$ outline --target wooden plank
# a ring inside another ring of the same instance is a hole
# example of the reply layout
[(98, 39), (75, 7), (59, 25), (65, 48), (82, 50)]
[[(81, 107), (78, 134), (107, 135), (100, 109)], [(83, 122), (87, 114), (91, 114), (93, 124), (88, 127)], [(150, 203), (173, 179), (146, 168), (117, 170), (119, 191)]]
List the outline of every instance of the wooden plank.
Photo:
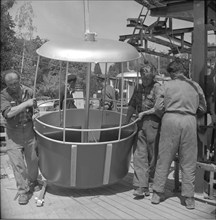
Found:
[(121, 208), (121, 210), (127, 214), (133, 215), (133, 218), (144, 219), (149, 219), (142, 214), (139, 213), (143, 211), (144, 210), (139, 210), (139, 207), (131, 208), (130, 205), (127, 204), (127, 201), (120, 201), (117, 199), (115, 198), (118, 198), (116, 194), (116, 191), (113, 192), (111, 189), (111, 191), (107, 189), (110, 187), (112, 188), (113, 184), (112, 186), (108, 186), (103, 188), (91, 189), (92, 192), (94, 192), (94, 191), (104, 196), (97, 197), (101, 199), (101, 197), (105, 198), (105, 197), (110, 201), (109, 203), (113, 204), (113, 202), (119, 204), (119, 206), (117, 207)]
[(96, 219), (95, 214), (95, 213), (88, 211), (90, 210), (85, 207), (87, 206), (82, 206), (84, 205), (78, 203), (78, 204), (71, 206), (66, 209), (67, 214), (71, 217), (75, 219)]
[[(84, 190), (70, 189), (60, 189), (62, 190), (57, 193), (61, 195), (63, 191), (63, 193), (66, 197), (66, 199), (62, 199), (60, 200), (61, 202), (60, 208), (62, 209), (64, 206), (64, 210), (69, 214), (70, 218), (72, 217), (76, 219), (81, 219), (85, 218), (90, 219), (88, 218), (95, 219), (100, 219), (104, 216), (100, 215), (98, 215), (98, 213), (94, 211), (97, 206), (97, 204), (94, 204), (91, 200), (90, 198), (86, 198), (82, 193), (78, 193), (78, 192), (82, 192)], [(72, 209), (69, 207), (77, 207), (77, 209), (79, 209), (76, 213), (76, 215), (74, 215), (74, 212), (70, 210)], [(57, 203), (56, 198), (58, 199), (58, 196), (55, 196), (55, 199), (54, 196), (51, 200), (52, 203), (49, 205), (53, 206), (53, 201), (54, 199)], [(55, 192), (57, 188), (59, 187), (55, 188), (54, 189)], [(58, 207), (58, 202), (57, 205)]]
[[(154, 205), (152, 205), (149, 199), (144, 199), (138, 200), (133, 198), (135, 197), (132, 195), (132, 191), (129, 191), (125, 190), (125, 193), (121, 193), (117, 194), (117, 198), (122, 204), (126, 204), (127, 205), (132, 209), (136, 210), (145, 217), (151, 219), (173, 219), (174, 215), (175, 214), (170, 213), (170, 210), (160, 210), (160, 207), (156, 209)], [(117, 191), (123, 188), (122, 185), (118, 184), (116, 184), (111, 187), (116, 191)], [(113, 189), (107, 188), (108, 190), (112, 190)]]
[(158, 209), (161, 205), (162, 210), (160, 211), (164, 212), (164, 208), (166, 209), (170, 209), (173, 214), (181, 218), (182, 219), (186, 219), (189, 217), (195, 219), (199, 219), (212, 218), (212, 213), (214, 210), (214, 206), (205, 204), (205, 207), (198, 205), (200, 203), (196, 202), (196, 211), (193, 210), (193, 214), (191, 214), (191, 210), (187, 210), (186, 207), (181, 204), (180, 197), (181, 199), (180, 194), (172, 193), (171, 191), (167, 191), (167, 189), (165, 193), (166, 199), (164, 202), (160, 203), (160, 206), (156, 206), (157, 208)]
[(184, 1), (186, 2), (181, 2), (170, 4), (169, 3), (166, 7), (152, 8), (150, 12), (150, 15), (154, 17), (154, 16), (159, 17), (168, 17), (177, 18), (186, 19), (186, 18), (191, 20), (193, 17), (193, 1)]
[[(158, 205), (156, 206), (151, 204), (150, 200), (151, 196), (149, 197), (145, 197), (147, 198), (140, 200), (145, 204), (141, 204), (143, 205), (149, 209), (150, 211), (154, 211), (155, 207), (157, 207), (158, 212), (165, 213), (166, 217), (169, 216), (170, 216), (171, 220), (172, 218), (179, 219), (185, 219), (186, 216), (178, 212), (178, 210), (173, 210), (168, 207), (165, 208), (164, 203), (165, 202), (160, 203), (159, 207)], [(169, 198), (174, 195), (176, 195), (170, 191), (168, 193), (167, 189), (165, 195)], [(180, 203), (175, 203), (178, 205), (180, 205)]]
[(115, 218), (113, 213), (108, 213), (108, 211), (107, 209), (102, 206), (104, 205), (98, 204), (98, 203), (96, 199), (98, 197), (97, 194), (99, 193), (91, 193), (91, 189), (86, 189), (88, 190), (76, 190), (76, 192), (77, 196), (73, 197), (73, 199), (83, 205), (83, 207), (84, 207), (93, 213), (101, 219), (102, 218)]
[(117, 209), (124, 213), (123, 216), (122, 214), (123, 219), (133, 219), (135, 217), (143, 218), (144, 220), (144, 217), (142, 216), (137, 216), (137, 212), (132, 210), (130, 210), (127, 208), (122, 204), (117, 201), (116, 202), (114, 198), (113, 200), (113, 196), (105, 194), (104, 196), (99, 197), (100, 199), (113, 206)]
[(146, 40), (159, 44), (164, 45), (162, 46), (171, 47), (169, 48), (180, 46), (175, 44), (176, 43), (171, 43), (167, 41), (160, 38), (158, 38), (153, 36), (149, 36), (147, 37), (148, 36), (144, 37)]
[(101, 216), (103, 217), (101, 218), (112, 219), (117, 219), (115, 218), (121, 219), (113, 213), (108, 210), (103, 206), (99, 203), (97, 203), (92, 200), (91, 202), (85, 204), (85, 208), (86, 207), (91, 210), (95, 212), (97, 214)]
[[(189, 210), (184, 206), (180, 204), (180, 198), (173, 198), (172, 199), (168, 199), (162, 204), (168, 208), (172, 209), (179, 213), (181, 213), (185, 215), (185, 219), (189, 218), (194, 219), (211, 219), (213, 217), (211, 213), (212, 212), (207, 213), (202, 211), (197, 208), (201, 206), (194, 205), (196, 206), (196, 207), (193, 211)], [(173, 201), (175, 200), (178, 201), (179, 205), (177, 207)], [(211, 206), (211, 210), (214, 210), (214, 208), (215, 207)]]
[(119, 209), (112, 204), (114, 203), (109, 203), (109, 199), (107, 203), (106, 199), (105, 201), (101, 198), (105, 196), (102, 196), (104, 195), (100, 196), (96, 198), (95, 197), (95, 202), (106, 209), (112, 213), (116, 216), (115, 219), (131, 219), (132, 217), (132, 216), (127, 214), (127, 213), (124, 212), (124, 209), (122, 210)]
[(155, 51), (147, 48), (148, 49), (144, 48), (137, 48), (139, 52), (142, 52), (158, 56), (163, 57), (165, 57), (171, 59), (175, 59), (175, 57), (168, 54), (167, 54), (160, 52)]

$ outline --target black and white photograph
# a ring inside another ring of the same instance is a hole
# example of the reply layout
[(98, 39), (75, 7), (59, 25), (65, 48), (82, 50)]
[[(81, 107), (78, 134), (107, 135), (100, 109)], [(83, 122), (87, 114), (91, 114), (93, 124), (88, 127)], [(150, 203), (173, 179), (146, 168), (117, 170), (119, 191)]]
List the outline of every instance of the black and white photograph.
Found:
[(1, 51), (0, 55), (1, 71), (0, 80), (1, 86), (0, 97), (0, 199), (0, 219), (132, 219), (161, 220), (216, 220), (216, 0), (1, 0)]

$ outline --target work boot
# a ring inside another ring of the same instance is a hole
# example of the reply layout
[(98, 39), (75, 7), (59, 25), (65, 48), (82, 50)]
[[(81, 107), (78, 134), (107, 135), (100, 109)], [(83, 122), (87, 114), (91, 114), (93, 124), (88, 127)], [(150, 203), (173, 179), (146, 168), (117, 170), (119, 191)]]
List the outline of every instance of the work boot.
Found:
[(150, 193), (149, 188), (145, 187), (144, 190), (145, 197), (146, 196), (150, 196)]
[(134, 189), (133, 195), (138, 197), (143, 196), (149, 196), (150, 195), (149, 191), (147, 187), (138, 187), (135, 191)]
[(151, 203), (154, 204), (159, 204), (163, 199), (163, 193), (158, 193), (160, 192), (153, 191), (153, 194), (151, 199)]
[(26, 205), (28, 203), (30, 198), (30, 194), (28, 193), (23, 193), (25, 194), (20, 194), (19, 196), (18, 203), (21, 205)]
[(195, 209), (195, 201), (194, 197), (186, 197), (185, 200), (185, 204), (187, 209)]
[(36, 180), (37, 181), (30, 182), (30, 191), (32, 192), (36, 192), (41, 190), (42, 189), (42, 185)]
[(137, 197), (145, 196), (144, 195), (144, 188), (142, 187), (138, 187), (138, 188), (134, 190), (133, 195)]

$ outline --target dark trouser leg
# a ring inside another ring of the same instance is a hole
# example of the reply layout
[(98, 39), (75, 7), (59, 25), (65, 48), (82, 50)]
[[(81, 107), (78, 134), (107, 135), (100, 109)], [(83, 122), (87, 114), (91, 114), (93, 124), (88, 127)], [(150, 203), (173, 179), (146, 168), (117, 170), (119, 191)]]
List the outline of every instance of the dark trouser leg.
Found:
[(10, 149), (8, 149), (7, 153), (9, 157), (10, 161), (13, 171), (15, 178), (18, 191), (19, 194), (23, 194), (29, 191), (28, 180), (28, 176), (26, 166), (24, 160), (23, 149), (15, 147), (13, 148), (11, 147), (13, 143), (12, 141), (8, 140), (8, 144), (10, 144)]
[(148, 168), (148, 155), (146, 142), (146, 138), (144, 135), (143, 130), (140, 130), (138, 133), (138, 138), (136, 148), (135, 150), (133, 159), (134, 163), (134, 172), (133, 185), (137, 187), (148, 187), (148, 181), (149, 175), (148, 177), (148, 172), (146, 172)]
[(149, 173), (153, 179), (154, 174), (155, 164), (155, 147), (156, 135), (157, 137), (159, 123), (154, 121), (151, 121), (148, 117), (148, 120), (144, 120), (143, 123), (142, 129), (138, 132), (138, 136), (136, 149), (134, 155), (134, 186), (144, 187), (148, 187), (149, 185)]
[(25, 146), (24, 152), (27, 166), (28, 170), (28, 176), (30, 181), (32, 182), (36, 180), (37, 180), (38, 174), (38, 158), (36, 152), (36, 141), (34, 137), (33, 138), (29, 138), (28, 141), (27, 146)]

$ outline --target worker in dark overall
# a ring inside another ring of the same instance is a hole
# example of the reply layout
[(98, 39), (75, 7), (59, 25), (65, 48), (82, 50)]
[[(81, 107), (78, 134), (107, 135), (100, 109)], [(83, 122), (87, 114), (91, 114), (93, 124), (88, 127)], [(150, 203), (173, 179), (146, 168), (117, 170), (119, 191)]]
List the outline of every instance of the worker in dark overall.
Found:
[(154, 205), (160, 203), (164, 198), (164, 194), (165, 186), (171, 164), (178, 152), (181, 172), (182, 174), (182, 182), (181, 195), (184, 196), (186, 208), (191, 209), (195, 209), (194, 190), (197, 155), (197, 117), (201, 117), (205, 113), (207, 108), (204, 94), (202, 89), (197, 83), (186, 77), (189, 73), (180, 59), (177, 59), (168, 65), (167, 70), (172, 80), (166, 82), (161, 86), (160, 97), (157, 99), (155, 107), (159, 109), (163, 108), (164, 114), (162, 118), (158, 154), (153, 186), (153, 195), (151, 201)]
[(8, 156), (12, 167), (18, 191), (17, 195), (19, 204), (23, 205), (27, 204), (32, 195), (33, 191), (38, 191), (41, 187), (37, 180), (39, 171), (38, 166), (38, 158), (36, 148), (36, 142), (35, 133), (33, 129), (33, 122), (32, 118), (33, 114), (33, 109), (37, 106), (36, 99), (33, 99), (33, 93), (32, 89), (24, 85), (20, 84), (20, 76), (18, 72), (14, 70), (8, 70), (3, 72), (4, 76), (3, 78), (5, 81), (7, 87), (1, 91), (1, 112), (6, 121), (7, 145), (6, 144), (7, 152)]
[(134, 143), (134, 152), (133, 156), (134, 172), (133, 182), (134, 190), (133, 195), (138, 197), (142, 196), (149, 196), (150, 194), (149, 188), (151, 188), (151, 184), (153, 181), (155, 166), (157, 147), (158, 133), (161, 119), (160, 118), (160, 112), (154, 111), (155, 100), (157, 99), (160, 84), (154, 80), (156, 74), (156, 70), (153, 65), (147, 64), (140, 69), (140, 73), (142, 81), (142, 83), (135, 87), (133, 94), (129, 102), (126, 119), (125, 123), (129, 123), (131, 118), (136, 111), (139, 113), (138, 131), (137, 136)]

